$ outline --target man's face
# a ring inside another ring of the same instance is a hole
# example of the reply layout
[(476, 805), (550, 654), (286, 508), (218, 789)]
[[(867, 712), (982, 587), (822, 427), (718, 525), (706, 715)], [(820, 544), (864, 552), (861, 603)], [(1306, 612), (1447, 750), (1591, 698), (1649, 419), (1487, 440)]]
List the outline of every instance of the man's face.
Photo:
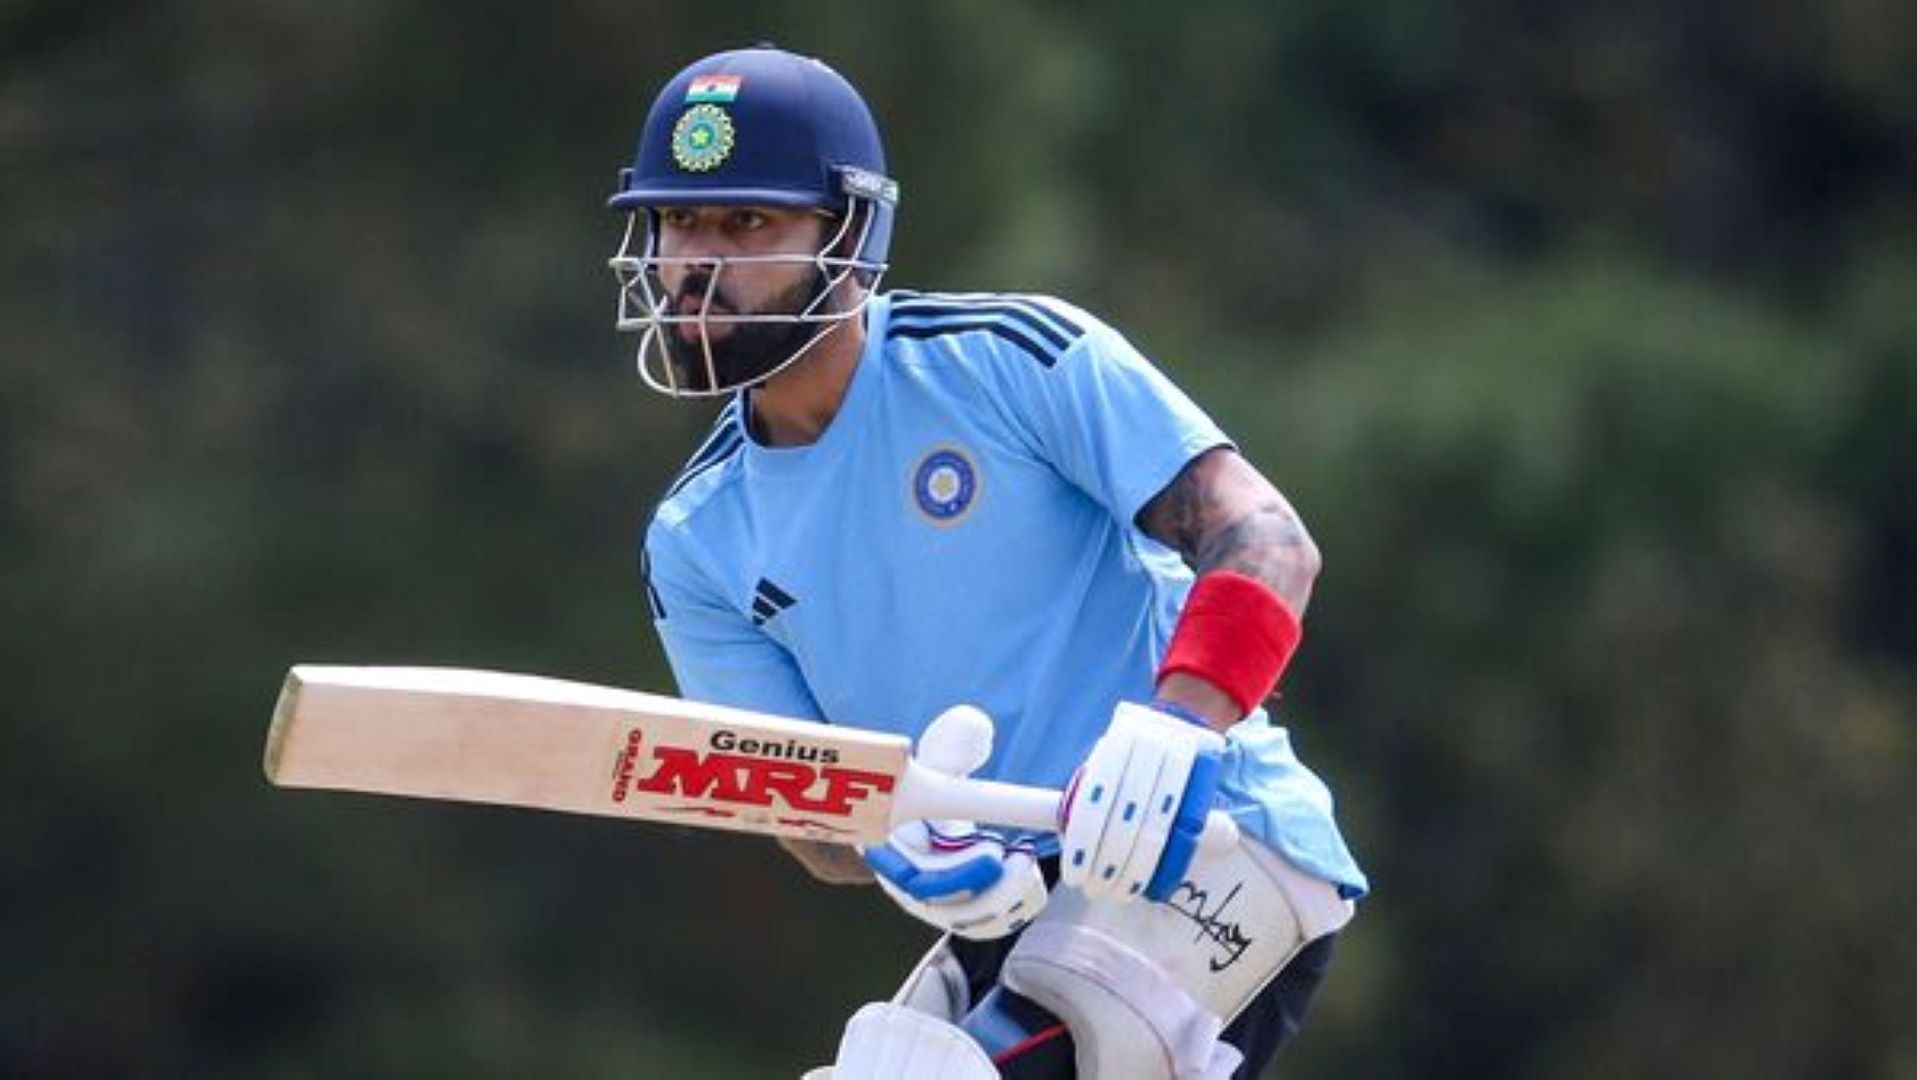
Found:
[(654, 255), (647, 270), (655, 296), (668, 309), (658, 325), (658, 342), (671, 369), (674, 387), (700, 393), (757, 382), (791, 361), (823, 333), (819, 314), (829, 308), (827, 275), (818, 258), (834, 220), (817, 211), (758, 207), (658, 207), (654, 212)]
[[(671, 301), (672, 313), (681, 316), (713, 315), (796, 314), (816, 298), (819, 278), (815, 265), (803, 261), (729, 262), (715, 282), (715, 265), (686, 260), (792, 255), (808, 260), (819, 253), (831, 220), (814, 211), (764, 207), (708, 207), (664, 207), (657, 210), (657, 254), (662, 260), (657, 273)], [(715, 345), (741, 328), (722, 322), (711, 323), (706, 330)], [(682, 343), (690, 343), (701, 332), (697, 325), (680, 324), (673, 331)]]

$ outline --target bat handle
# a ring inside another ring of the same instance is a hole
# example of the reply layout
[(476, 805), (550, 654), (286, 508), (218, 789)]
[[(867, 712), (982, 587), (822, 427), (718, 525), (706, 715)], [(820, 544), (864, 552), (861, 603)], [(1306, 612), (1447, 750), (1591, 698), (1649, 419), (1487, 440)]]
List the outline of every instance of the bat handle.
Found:
[[(918, 819), (962, 819), (1041, 832), (1058, 832), (1063, 793), (1053, 789), (949, 776), (910, 760), (892, 804), (891, 818), (894, 825)], [(1237, 846), (1241, 836), (1235, 822), (1226, 812), (1215, 810), (1209, 814), (1200, 842), (1201, 853), (1219, 853)]]

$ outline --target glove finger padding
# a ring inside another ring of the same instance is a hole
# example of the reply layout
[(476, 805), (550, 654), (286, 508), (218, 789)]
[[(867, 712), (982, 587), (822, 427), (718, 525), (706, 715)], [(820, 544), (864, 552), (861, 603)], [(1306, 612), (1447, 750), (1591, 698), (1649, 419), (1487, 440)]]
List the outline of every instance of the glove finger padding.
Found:
[[(1181, 786), (1188, 759), (1176, 778), (1165, 776), (1169, 746), (1162, 742), (1136, 739), (1123, 742), (1127, 752), (1119, 772), (1100, 775), (1089, 770), (1083, 782), (1093, 785), (1089, 797), (1091, 802), (1110, 802), (1101, 830), (1087, 837), (1088, 849), (1073, 848), (1073, 862), (1081, 865), (1085, 876), (1081, 887), (1092, 899), (1141, 890), (1157, 860), (1158, 850), (1137, 851), (1140, 834), (1154, 807), (1164, 801), (1160, 796), (1160, 788)], [(1121, 869), (1129, 869), (1135, 852), (1148, 869), (1135, 880), (1119, 876)]]
[(1032, 845), (960, 822), (912, 822), (895, 829), (888, 843), (865, 850), (865, 857), (885, 892), (910, 914), (943, 931), (979, 941), (1002, 937), (1023, 927), (1044, 905), (1049, 895)]
[(1215, 792), (1216, 764), (1225, 744), (1219, 733), (1145, 706), (1122, 702), (1067, 792), (1063, 813), (1061, 879), (1090, 898), (1123, 900), (1157, 891), (1151, 887), (1172, 862), (1181, 873), (1196, 846), (1196, 835), (1178, 825), (1195, 812), (1201, 825)]
[[(1187, 792), (1197, 751), (1191, 744), (1180, 742), (1165, 748), (1156, 781), (1150, 792), (1141, 802), (1144, 808), (1156, 807), (1170, 812), (1150, 813), (1141, 810), (1138, 814), (1141, 824), (1125, 853), (1127, 857), (1111, 883), (1113, 890), (1133, 897), (1143, 892), (1161, 863), (1171, 836), (1178, 808)], [(1210, 796), (1205, 795), (1205, 806), (1210, 807)]]

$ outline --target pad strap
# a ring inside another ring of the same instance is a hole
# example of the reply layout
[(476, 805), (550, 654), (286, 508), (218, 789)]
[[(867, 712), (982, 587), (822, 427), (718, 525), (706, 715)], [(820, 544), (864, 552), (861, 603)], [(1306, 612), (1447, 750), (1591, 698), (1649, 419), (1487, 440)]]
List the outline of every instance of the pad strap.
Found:
[(1273, 691), (1302, 638), (1301, 622), (1268, 585), (1248, 575), (1221, 569), (1200, 576), (1190, 592), (1157, 677), (1160, 683), (1171, 674), (1184, 672), (1205, 680), (1232, 699), (1244, 715), (1250, 713)]

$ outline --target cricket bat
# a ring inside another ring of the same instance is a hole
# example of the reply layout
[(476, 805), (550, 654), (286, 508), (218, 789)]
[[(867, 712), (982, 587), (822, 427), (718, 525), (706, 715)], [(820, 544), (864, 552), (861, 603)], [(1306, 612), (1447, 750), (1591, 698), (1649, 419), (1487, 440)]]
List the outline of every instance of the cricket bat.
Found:
[[(882, 843), (895, 825), (918, 819), (964, 819), (1038, 831), (1058, 829), (1060, 791), (948, 775), (913, 758), (910, 740), (903, 736), (780, 717), (653, 694), (546, 677), (457, 668), (299, 665), (290, 669), (274, 711), (265, 751), (265, 776), (276, 785), (515, 806), (855, 844)], [(1204, 848), (1236, 842), (1235, 823), (1216, 811), (1206, 825)]]

